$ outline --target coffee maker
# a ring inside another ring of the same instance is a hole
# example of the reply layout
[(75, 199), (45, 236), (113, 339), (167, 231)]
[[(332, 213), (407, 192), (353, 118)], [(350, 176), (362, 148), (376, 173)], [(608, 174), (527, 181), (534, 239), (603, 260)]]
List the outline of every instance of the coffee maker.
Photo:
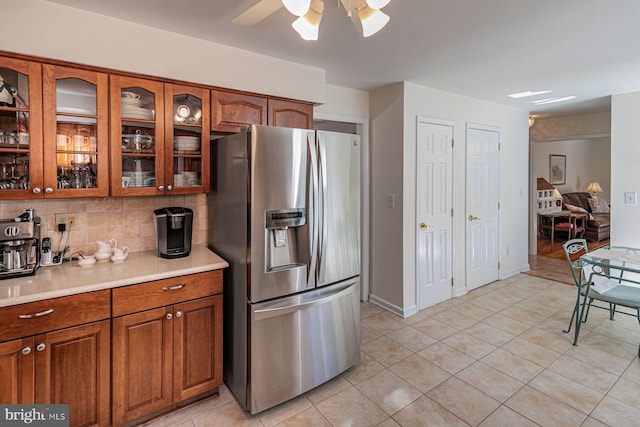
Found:
[(0, 219), (0, 279), (31, 275), (35, 274), (39, 261), (40, 253), (39, 249), (40, 233), (40, 218), (34, 216), (34, 209), (23, 209), (22, 214), (16, 218), (4, 219)]
[(154, 210), (155, 222), (155, 232), (157, 244), (157, 256), (164, 258), (178, 258), (188, 256), (191, 248), (193, 212), (191, 209), (182, 207), (169, 207)]

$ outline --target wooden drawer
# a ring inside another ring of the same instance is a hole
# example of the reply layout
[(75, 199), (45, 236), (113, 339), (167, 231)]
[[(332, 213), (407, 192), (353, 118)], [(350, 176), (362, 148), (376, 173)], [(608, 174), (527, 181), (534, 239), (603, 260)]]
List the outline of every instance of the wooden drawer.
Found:
[(222, 292), (222, 269), (206, 272), (193, 274), (112, 289), (112, 316), (115, 317), (173, 304), (220, 293)]
[(110, 318), (110, 289), (98, 291), (79, 294), (0, 308), (0, 342), (33, 335), (77, 325)]

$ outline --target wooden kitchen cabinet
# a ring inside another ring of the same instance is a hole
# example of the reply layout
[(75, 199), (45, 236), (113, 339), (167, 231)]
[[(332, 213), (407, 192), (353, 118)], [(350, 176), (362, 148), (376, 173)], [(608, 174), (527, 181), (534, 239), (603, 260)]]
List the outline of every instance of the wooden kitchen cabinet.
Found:
[[(183, 400), (215, 391), (222, 383), (222, 272), (218, 270), (113, 289), (113, 314), (121, 316), (113, 318), (113, 368), (112, 377), (113, 409), (112, 418), (114, 426), (154, 415), (170, 409)], [(167, 305), (157, 307), (163, 299)]]
[(42, 110), (42, 68), (40, 63), (0, 56), (0, 74), (3, 80), (0, 84), (0, 200), (16, 200), (42, 198), (43, 181)]
[(289, 127), (294, 128), (313, 129), (313, 105), (306, 103), (275, 99), (268, 99), (268, 124), (272, 126)]
[(0, 308), (0, 322), (3, 326), (0, 337), (0, 348), (0, 381), (3, 385), (0, 389), (0, 402), (16, 404), (70, 404), (70, 426), (104, 426), (109, 424), (110, 412), (110, 386), (109, 382), (110, 362), (110, 292), (106, 290)]
[(211, 128), (213, 131), (228, 132), (239, 132), (242, 128), (252, 124), (263, 125), (267, 125), (267, 98), (255, 95), (245, 94), (221, 90), (211, 90)]
[(108, 148), (109, 144), (108, 113), (109, 105), (108, 74), (45, 64), (43, 68), (43, 101), (46, 108), (43, 116), (44, 162), (44, 197), (66, 198), (81, 197), (106, 197), (109, 193), (109, 173)]

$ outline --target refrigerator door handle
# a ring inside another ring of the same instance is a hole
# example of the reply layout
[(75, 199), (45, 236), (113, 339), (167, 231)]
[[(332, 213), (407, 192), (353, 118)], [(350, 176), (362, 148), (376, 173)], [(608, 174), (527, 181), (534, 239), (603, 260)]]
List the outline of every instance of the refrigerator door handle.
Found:
[(327, 220), (328, 216), (327, 211), (327, 201), (326, 192), (328, 191), (326, 157), (326, 151), (325, 144), (318, 133), (317, 139), (318, 147), (319, 189), (318, 194), (319, 204), (318, 213), (321, 233), (318, 231), (318, 271), (322, 272), (324, 267), (323, 263), (325, 256), (325, 242), (327, 238), (327, 231), (328, 227)]
[(318, 200), (319, 195), (318, 182), (318, 162), (316, 150), (315, 136), (315, 132), (307, 134), (308, 151), (310, 160), (310, 174), (311, 174), (308, 192), (308, 199), (309, 207), (307, 211), (309, 220), (308, 222), (309, 226), (310, 240), (309, 238), (311, 259), (309, 264), (308, 277), (308, 285), (315, 288), (317, 279), (316, 268), (318, 261)]
[(269, 318), (299, 311), (313, 306), (325, 304), (331, 301), (342, 298), (346, 295), (354, 291), (354, 282), (350, 282), (350, 283), (339, 289), (334, 290), (332, 293), (322, 293), (307, 300), (303, 300), (294, 304), (254, 310), (254, 320), (261, 320)]

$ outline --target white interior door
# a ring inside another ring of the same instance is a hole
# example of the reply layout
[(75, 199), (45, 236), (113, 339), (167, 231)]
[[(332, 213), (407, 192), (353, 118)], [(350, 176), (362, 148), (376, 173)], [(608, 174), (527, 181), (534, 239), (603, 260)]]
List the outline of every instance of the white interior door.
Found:
[(467, 142), (466, 205), (466, 280), (468, 291), (497, 280), (499, 276), (499, 155), (500, 129), (467, 124)]
[(452, 189), (453, 177), (452, 165), (453, 125), (447, 122), (419, 118), (417, 136), (417, 199), (416, 250), (418, 309), (425, 308), (452, 297), (452, 203), (453, 193)]

